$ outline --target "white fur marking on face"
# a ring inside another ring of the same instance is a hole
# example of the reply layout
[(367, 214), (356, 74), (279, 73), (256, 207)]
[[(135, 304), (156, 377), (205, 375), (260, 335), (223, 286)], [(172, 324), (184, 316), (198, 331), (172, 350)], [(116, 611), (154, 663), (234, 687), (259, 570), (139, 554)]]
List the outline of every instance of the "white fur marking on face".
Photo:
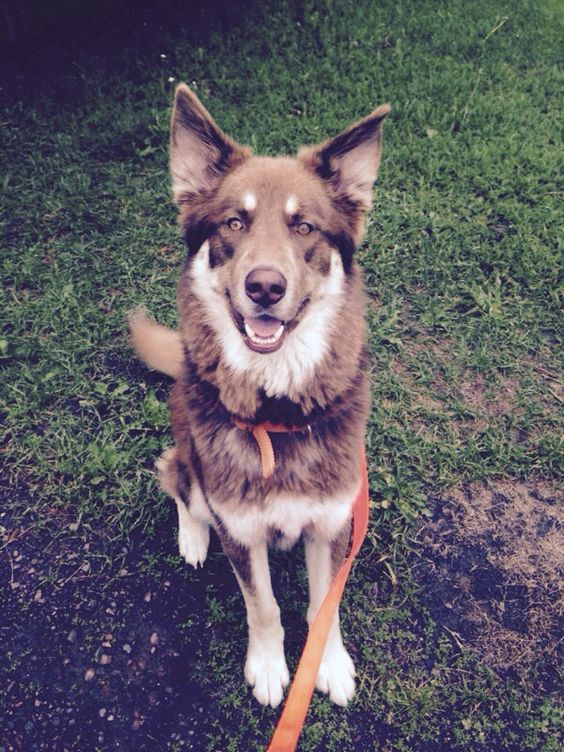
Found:
[(285, 211), (289, 216), (293, 216), (297, 212), (298, 206), (298, 202), (295, 196), (292, 195), (288, 197), (285, 206)]
[(257, 199), (255, 195), (249, 192), (246, 192), (243, 197), (243, 206), (246, 211), (254, 211), (257, 205)]
[(198, 252), (192, 264), (191, 273), (194, 284), (193, 291), (205, 305), (208, 322), (218, 337), (226, 364), (237, 374), (245, 374), (270, 397), (283, 397), (292, 389), (299, 390), (313, 376), (315, 369), (326, 355), (331, 329), (335, 324), (343, 293), (345, 276), (340, 256), (337, 251), (332, 251), (330, 273), (315, 290), (315, 299), (310, 304), (296, 329), (288, 334), (280, 349), (267, 355), (250, 350), (245, 343), (241, 334), (236, 328), (223, 296), (216, 271), (209, 266), (209, 245), (207, 241)]
[(202, 280), (203, 284), (210, 288), (213, 294), (217, 292), (220, 288), (218, 272), (210, 267), (209, 252), (209, 241), (205, 241), (198, 251), (194, 260), (192, 269), (196, 279)]

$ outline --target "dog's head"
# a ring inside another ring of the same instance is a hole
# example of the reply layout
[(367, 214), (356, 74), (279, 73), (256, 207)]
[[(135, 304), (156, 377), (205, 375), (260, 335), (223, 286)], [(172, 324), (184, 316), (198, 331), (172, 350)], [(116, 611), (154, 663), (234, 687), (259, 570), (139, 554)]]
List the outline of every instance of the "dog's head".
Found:
[(180, 219), (188, 246), (190, 271), (196, 282), (196, 293), (205, 296), (208, 307), (222, 317), (227, 310), (242, 342), (249, 350), (263, 354), (277, 352), (307, 317), (311, 321), (328, 304), (345, 295), (346, 279), (354, 267), (353, 252), (363, 235), (365, 214), (371, 206), (372, 187), (378, 172), (381, 147), (381, 125), (390, 108), (385, 104), (332, 139), (316, 146), (302, 148), (296, 158), (283, 157), (271, 158), (253, 156), (251, 150), (234, 142), (218, 126), (193, 92), (182, 83), (177, 89), (171, 130), (171, 167), (174, 197), (180, 209)]

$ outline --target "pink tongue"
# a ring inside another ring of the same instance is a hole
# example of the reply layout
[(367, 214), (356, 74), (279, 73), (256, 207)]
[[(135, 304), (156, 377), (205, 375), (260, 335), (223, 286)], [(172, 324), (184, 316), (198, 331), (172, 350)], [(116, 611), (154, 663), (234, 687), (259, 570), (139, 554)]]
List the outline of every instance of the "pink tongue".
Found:
[(279, 319), (268, 316), (263, 316), (261, 317), (251, 318), (245, 319), (246, 322), (253, 331), (260, 337), (270, 337), (276, 333), (282, 323)]

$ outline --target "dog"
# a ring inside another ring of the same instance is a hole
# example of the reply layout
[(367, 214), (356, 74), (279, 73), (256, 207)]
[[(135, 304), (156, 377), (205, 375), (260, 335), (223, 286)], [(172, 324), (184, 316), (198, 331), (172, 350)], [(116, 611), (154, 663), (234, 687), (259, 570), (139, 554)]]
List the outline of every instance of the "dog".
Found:
[[(362, 239), (380, 161), (383, 120), (391, 108), (386, 104), (320, 145), (301, 148), (296, 157), (261, 157), (226, 136), (191, 89), (181, 83), (176, 90), (171, 127), (170, 158), (173, 192), (188, 252), (178, 285), (178, 333), (156, 324), (141, 310), (130, 321), (133, 344), (142, 361), (176, 379), (170, 399), (174, 444), (157, 462), (162, 488), (177, 502), (180, 553), (194, 568), (205, 563), (211, 526), (216, 532), (241, 588), (247, 611), (248, 645), (244, 674), (260, 704), (277, 707), (289, 682), (280, 612), (271, 588), (268, 547), (288, 549), (303, 537), (309, 582), (308, 624), (312, 623), (347, 552), (351, 526), (351, 510), (360, 482), (362, 446), (369, 405), (364, 291), (354, 251)], [(355, 694), (355, 666), (342, 641), (338, 612), (330, 629), (317, 678), (317, 688), (344, 707)]]

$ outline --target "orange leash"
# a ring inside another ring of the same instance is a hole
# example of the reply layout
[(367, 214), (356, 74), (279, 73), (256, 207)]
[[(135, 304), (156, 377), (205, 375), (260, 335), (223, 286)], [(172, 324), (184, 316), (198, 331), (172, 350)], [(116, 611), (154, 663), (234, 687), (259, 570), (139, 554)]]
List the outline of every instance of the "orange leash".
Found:
[[(338, 571), (311, 627), (283, 710), (270, 743), (266, 752), (294, 752), (298, 742), (311, 701), (323, 652), (332, 621), (337, 611), (352, 564), (365, 538), (368, 526), (369, 508), (369, 494), (366, 456), (363, 448), (362, 455), (360, 487), (353, 503), (353, 525), (350, 551)], [(266, 422), (258, 424), (250, 424), (234, 418), (234, 423), (238, 428), (251, 432), (260, 450), (262, 473), (265, 479), (271, 477), (275, 468), (275, 457), (269, 432), (311, 432), (311, 426), (299, 427), (287, 426)]]
[(324, 648), (331, 624), (340, 602), (345, 584), (355, 557), (358, 552), (365, 537), (368, 525), (369, 499), (366, 457), (363, 449), (361, 476), (361, 484), (353, 505), (353, 525), (351, 549), (335, 577), (315, 620), (310, 628), (307, 640), (284, 707), (267, 752), (293, 752), (296, 748), (311, 701)]

